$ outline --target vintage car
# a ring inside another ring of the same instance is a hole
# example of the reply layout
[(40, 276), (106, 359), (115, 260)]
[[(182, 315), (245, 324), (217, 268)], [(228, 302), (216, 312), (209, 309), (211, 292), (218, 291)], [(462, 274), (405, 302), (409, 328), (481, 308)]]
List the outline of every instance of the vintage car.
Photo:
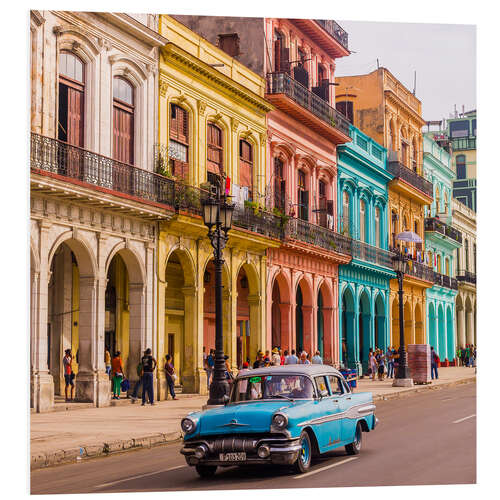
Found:
[(378, 421), (374, 414), (375, 408), (371, 393), (353, 393), (339, 371), (327, 365), (287, 365), (247, 370), (239, 374), (233, 383), (229, 400), (225, 405), (191, 413), (180, 422), (184, 436), (184, 445), (181, 451), (188, 465), (194, 466), (201, 477), (209, 477), (215, 474), (217, 467), (259, 464), (278, 464), (292, 466), (297, 473), (304, 473), (311, 467), (311, 458), (343, 446), (348, 454), (359, 454), (362, 442), (362, 432), (368, 432), (374, 429)]

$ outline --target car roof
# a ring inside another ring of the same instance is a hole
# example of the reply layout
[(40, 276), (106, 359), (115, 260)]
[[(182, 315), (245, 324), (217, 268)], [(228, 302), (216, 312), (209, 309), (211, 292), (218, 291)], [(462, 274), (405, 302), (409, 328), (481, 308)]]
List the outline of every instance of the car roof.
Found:
[(257, 375), (280, 374), (301, 374), (313, 376), (324, 374), (330, 374), (341, 375), (339, 371), (332, 366), (320, 364), (292, 364), (286, 365), (265, 367), (254, 369), (246, 369), (242, 376)]

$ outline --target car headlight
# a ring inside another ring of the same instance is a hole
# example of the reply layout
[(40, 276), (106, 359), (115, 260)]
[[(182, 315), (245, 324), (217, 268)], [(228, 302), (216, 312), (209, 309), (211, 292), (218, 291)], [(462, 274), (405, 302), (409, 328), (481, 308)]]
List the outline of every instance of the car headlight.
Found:
[(285, 429), (287, 427), (288, 423), (288, 417), (284, 414), (280, 413), (276, 413), (273, 417), (272, 419), (272, 423), (273, 427), (279, 430)]
[(196, 428), (196, 422), (190, 418), (188, 417), (187, 417), (182, 419), (181, 424), (181, 430), (187, 434), (193, 433)]

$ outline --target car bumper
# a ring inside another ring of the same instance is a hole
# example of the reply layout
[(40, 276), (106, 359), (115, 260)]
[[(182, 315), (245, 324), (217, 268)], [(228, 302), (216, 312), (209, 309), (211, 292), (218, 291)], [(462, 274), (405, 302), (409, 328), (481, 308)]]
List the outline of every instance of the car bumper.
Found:
[(372, 430), (376, 428), (375, 427), (379, 424), (379, 420), (374, 414), (373, 419), (373, 425)]
[[(181, 451), (185, 458), (188, 465), (213, 465), (225, 467), (239, 465), (239, 466), (264, 464), (289, 465), (295, 463), (299, 455), (301, 448), (299, 439), (291, 439), (275, 441), (266, 439), (258, 440), (253, 440), (254, 446), (235, 446), (229, 439), (229, 446), (227, 445), (228, 439), (211, 441), (198, 440), (195, 442), (189, 443), (185, 443)], [(246, 453), (246, 460), (226, 461), (221, 460), (219, 455), (222, 453), (237, 453), (243, 451)], [(261, 445), (267, 445), (270, 454), (264, 458), (259, 456), (257, 451)], [(204, 445), (206, 448), (205, 456), (201, 457), (195, 455), (196, 448), (200, 445)]]

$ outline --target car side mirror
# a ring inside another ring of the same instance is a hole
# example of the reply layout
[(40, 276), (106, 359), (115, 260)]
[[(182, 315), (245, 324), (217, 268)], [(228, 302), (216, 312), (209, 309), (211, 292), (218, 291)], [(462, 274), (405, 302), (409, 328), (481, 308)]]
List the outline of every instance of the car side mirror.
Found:
[(328, 391), (326, 390), (322, 390), (324, 391), (319, 391), (319, 398), (320, 400), (327, 396), (328, 396)]

